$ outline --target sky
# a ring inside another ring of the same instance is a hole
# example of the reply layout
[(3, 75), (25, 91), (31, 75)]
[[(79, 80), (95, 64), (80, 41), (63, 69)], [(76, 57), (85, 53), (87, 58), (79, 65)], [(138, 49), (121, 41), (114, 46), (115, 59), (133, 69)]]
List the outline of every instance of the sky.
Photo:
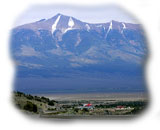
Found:
[(65, 15), (74, 17), (84, 22), (93, 23), (103, 23), (108, 22), (112, 20), (116, 20), (116, 21), (132, 23), (137, 23), (137, 21), (133, 15), (129, 12), (121, 7), (120, 7), (116, 5), (111, 5), (92, 7), (84, 6), (80, 6), (62, 5), (35, 5), (30, 7), (20, 14), (18, 18), (15, 21), (14, 26), (17, 26), (37, 21), (41, 19), (46, 19), (50, 18), (54, 16), (58, 13), (64, 14)]

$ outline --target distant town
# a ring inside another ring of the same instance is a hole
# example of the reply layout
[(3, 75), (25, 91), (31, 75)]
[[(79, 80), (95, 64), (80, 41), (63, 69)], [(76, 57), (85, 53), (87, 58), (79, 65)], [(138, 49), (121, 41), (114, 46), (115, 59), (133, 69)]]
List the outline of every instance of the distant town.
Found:
[(130, 100), (125, 101), (117, 100), (68, 100), (64, 100), (58, 101), (47, 98), (43, 96), (33, 96), (29, 94), (25, 94), (21, 92), (14, 92), (13, 97), (14, 95), (14, 102), (16, 106), (24, 112), (28, 114), (29, 113), (32, 115), (38, 115), (39, 117), (64, 118), (76, 118), (83, 117), (83, 118), (87, 117), (92, 118), (97, 117), (101, 118), (102, 117), (121, 116), (133, 116), (138, 114), (146, 107), (147, 103), (147, 101), (142, 99), (143, 100), (136, 100), (128, 101)]

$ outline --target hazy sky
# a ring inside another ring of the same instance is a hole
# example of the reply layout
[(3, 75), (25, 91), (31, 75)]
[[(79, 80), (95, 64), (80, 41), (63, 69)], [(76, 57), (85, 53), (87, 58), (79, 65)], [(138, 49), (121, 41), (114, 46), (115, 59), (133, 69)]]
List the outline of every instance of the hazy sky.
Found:
[(44, 18), (47, 19), (52, 17), (58, 13), (61, 13), (65, 15), (72, 16), (82, 21), (90, 23), (104, 23), (113, 20), (122, 21), (124, 22), (137, 23), (133, 15), (128, 12), (124, 9), (118, 6), (114, 5), (110, 5), (94, 7), (73, 6), (65, 5), (37, 5), (29, 8), (23, 12), (21, 14), (16, 20), (15, 22), (15, 26), (20, 25), (27, 23), (34, 22)]

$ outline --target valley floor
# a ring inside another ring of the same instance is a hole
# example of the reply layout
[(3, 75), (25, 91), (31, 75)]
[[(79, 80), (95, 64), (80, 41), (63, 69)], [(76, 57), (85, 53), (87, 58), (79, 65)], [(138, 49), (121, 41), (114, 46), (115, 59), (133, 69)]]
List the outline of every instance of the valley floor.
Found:
[(19, 109), (30, 114), (35, 114), (41, 116), (39, 117), (52, 118), (79, 118), (77, 119), (84, 118), (96, 118), (117, 117), (128, 117), (137, 115), (147, 106), (148, 102), (147, 97), (145, 94), (141, 93), (122, 94), (118, 93), (112, 94), (75, 94), (53, 95), (42, 95), (44, 94), (38, 95), (39, 94), (35, 95), (26, 94), (19, 92), (14, 92), (13, 96), (14, 102)]

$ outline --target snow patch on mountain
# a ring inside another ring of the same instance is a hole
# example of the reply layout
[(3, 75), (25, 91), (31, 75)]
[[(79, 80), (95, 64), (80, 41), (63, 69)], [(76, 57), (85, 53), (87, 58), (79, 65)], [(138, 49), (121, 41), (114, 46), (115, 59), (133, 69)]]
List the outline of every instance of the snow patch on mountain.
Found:
[(103, 27), (104, 31), (105, 31), (105, 29), (107, 28)]
[(81, 41), (80, 34), (78, 32), (77, 38), (77, 42), (75, 43), (75, 47), (78, 46)]
[(90, 26), (88, 24), (84, 25), (86, 26), (88, 32), (90, 30)]
[(63, 32), (66, 33), (68, 31), (73, 29), (74, 23), (73, 19), (70, 17), (68, 22), (68, 26), (70, 26)]
[(124, 29), (126, 29), (126, 25), (123, 23), (122, 22), (123, 28)]
[(52, 35), (56, 29), (58, 23), (60, 19), (61, 15), (59, 15), (52, 26)]
[(111, 21), (108, 29), (105, 37), (106, 39), (109, 32), (112, 28), (112, 21)]
[(110, 25), (108, 30), (109, 32), (112, 28), (112, 22), (111, 20)]
[(122, 22), (123, 28), (121, 31), (122, 34), (123, 32), (123, 30), (126, 29), (126, 25), (123, 23)]
[(71, 29), (74, 25), (74, 22), (72, 18), (70, 17), (68, 24), (69, 27), (70, 25)]

